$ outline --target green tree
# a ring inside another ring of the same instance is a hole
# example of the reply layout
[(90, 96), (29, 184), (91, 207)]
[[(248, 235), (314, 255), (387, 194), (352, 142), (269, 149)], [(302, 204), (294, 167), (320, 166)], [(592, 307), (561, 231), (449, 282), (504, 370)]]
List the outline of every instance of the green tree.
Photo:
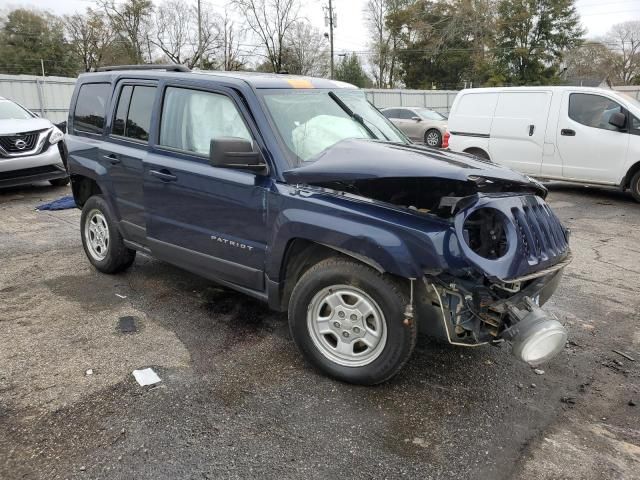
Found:
[(341, 81), (349, 83), (361, 88), (372, 86), (372, 82), (365, 72), (358, 56), (354, 53), (345, 56), (337, 65), (334, 72), (335, 79)]
[(573, 0), (500, 0), (498, 7), (498, 15), (496, 29), (496, 45), (494, 54), (496, 59), (495, 78), (502, 78), (508, 83), (519, 85), (532, 84), (546, 84), (558, 82), (559, 65), (564, 52), (581, 44), (583, 32)]
[(10, 74), (29, 74), (42, 75), (41, 59), (43, 63), (46, 75), (75, 76), (79, 66), (73, 57), (64, 36), (63, 24), (59, 18), (47, 13), (23, 9), (17, 9), (10, 12), (4, 20), (0, 35), (0, 71)]

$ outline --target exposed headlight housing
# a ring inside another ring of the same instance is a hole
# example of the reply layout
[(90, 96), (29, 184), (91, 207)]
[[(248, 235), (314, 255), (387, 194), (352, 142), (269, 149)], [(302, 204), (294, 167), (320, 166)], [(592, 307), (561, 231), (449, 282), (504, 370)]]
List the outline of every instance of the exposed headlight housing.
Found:
[(54, 126), (52, 129), (51, 133), (49, 136), (49, 143), (52, 145), (57, 143), (63, 139), (64, 138), (64, 134), (61, 130)]
[(527, 309), (519, 309), (513, 306), (509, 309), (512, 319), (518, 321), (504, 333), (504, 338), (512, 343), (512, 353), (518, 358), (532, 365), (538, 365), (554, 357), (562, 351), (567, 340), (567, 332), (560, 322), (550, 317), (527, 297)]

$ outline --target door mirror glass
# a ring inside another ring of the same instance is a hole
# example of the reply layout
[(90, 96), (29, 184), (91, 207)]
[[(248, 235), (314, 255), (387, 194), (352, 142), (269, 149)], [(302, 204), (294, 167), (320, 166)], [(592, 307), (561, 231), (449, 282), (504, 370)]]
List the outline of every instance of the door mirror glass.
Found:
[(619, 112), (614, 112), (616, 113), (611, 114), (610, 119), (609, 117), (608, 123), (618, 128), (619, 129), (624, 129), (626, 125), (626, 117), (623, 113)]
[(421, 118), (417, 116), (413, 116), (412, 119), (413, 120), (417, 122), (421, 122), (422, 119)]
[(268, 173), (267, 165), (262, 160), (260, 153), (253, 150), (253, 146), (251, 141), (242, 138), (234, 137), (221, 137), (210, 140), (210, 146), (209, 159), (211, 164), (215, 167), (241, 169), (255, 171), (259, 173)]

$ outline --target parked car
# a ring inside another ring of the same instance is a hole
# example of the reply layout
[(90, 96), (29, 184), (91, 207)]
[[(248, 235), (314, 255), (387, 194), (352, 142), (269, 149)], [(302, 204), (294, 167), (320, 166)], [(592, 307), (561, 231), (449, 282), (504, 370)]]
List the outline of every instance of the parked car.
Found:
[(452, 106), (449, 120), (450, 150), (470, 153), (539, 178), (598, 185), (608, 185), (630, 190), (636, 200), (640, 202), (640, 103), (632, 98), (609, 89), (579, 87), (518, 87), (514, 88), (490, 88), (463, 90), (457, 96)]
[(415, 344), (419, 323), (424, 332), (455, 345), (470, 346), (511, 342), (516, 357), (535, 365), (556, 355), (564, 346), (567, 331), (540, 308), (556, 288), (570, 257), (567, 232), (545, 202), (546, 188), (520, 173), (469, 157), (412, 144), (368, 102), (363, 92), (349, 85), (322, 79), (283, 75), (233, 72), (190, 72), (179, 65), (142, 69), (112, 67), (79, 76), (72, 99), (68, 124), (69, 167), (75, 201), (82, 209), (80, 232), (88, 260), (101, 272), (116, 273), (131, 266), (139, 250), (263, 301), (277, 311), (287, 311), (292, 338), (308, 361), (327, 374), (352, 383), (375, 384), (391, 378), (407, 361)]
[(39, 181), (48, 181), (55, 186), (68, 185), (69, 179), (63, 162), (64, 154), (63, 133), (48, 120), (40, 118), (29, 110), (16, 103), (0, 96), (0, 187), (6, 187), (33, 183)]
[(435, 111), (421, 107), (393, 107), (380, 110), (391, 122), (413, 141), (424, 143), (430, 147), (443, 147), (443, 143), (447, 130), (447, 118), (443, 115)]

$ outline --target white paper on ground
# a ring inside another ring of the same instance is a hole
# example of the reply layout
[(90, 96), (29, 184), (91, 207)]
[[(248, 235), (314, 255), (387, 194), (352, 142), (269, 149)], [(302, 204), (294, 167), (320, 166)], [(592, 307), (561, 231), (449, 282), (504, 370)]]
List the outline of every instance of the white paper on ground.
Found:
[(158, 375), (154, 372), (152, 368), (145, 368), (147, 369), (135, 370), (132, 372), (136, 380), (140, 386), (152, 385), (161, 381)]

